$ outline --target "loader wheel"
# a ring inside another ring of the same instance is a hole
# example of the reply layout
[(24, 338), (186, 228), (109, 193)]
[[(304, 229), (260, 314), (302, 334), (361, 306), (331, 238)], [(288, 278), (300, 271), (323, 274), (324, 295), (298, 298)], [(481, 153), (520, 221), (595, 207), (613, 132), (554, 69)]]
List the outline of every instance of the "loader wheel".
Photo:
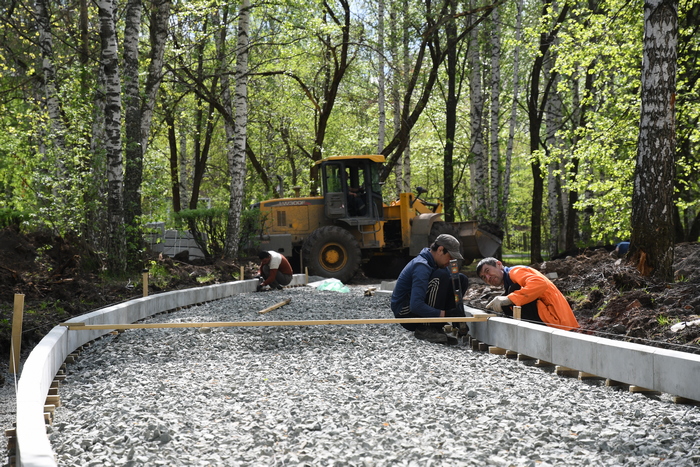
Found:
[(310, 274), (338, 279), (344, 283), (350, 280), (358, 270), (361, 259), (361, 253), (359, 245), (355, 238), (345, 229), (335, 226), (326, 226), (315, 230), (303, 243), (303, 258), (309, 269)]

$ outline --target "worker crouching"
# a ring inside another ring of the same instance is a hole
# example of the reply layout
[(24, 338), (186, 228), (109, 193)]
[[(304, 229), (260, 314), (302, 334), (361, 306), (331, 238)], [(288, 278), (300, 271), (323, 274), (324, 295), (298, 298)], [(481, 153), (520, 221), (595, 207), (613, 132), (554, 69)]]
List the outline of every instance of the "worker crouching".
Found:
[(489, 285), (498, 287), (503, 286), (506, 294), (495, 298), (486, 307), (492, 310), (512, 316), (512, 305), (521, 306), (521, 316), (523, 320), (544, 324), (549, 326), (567, 330), (579, 328), (579, 325), (568, 302), (556, 285), (540, 272), (533, 268), (525, 266), (506, 267), (495, 258), (490, 257), (482, 259), (478, 264), (476, 271), (478, 276)]

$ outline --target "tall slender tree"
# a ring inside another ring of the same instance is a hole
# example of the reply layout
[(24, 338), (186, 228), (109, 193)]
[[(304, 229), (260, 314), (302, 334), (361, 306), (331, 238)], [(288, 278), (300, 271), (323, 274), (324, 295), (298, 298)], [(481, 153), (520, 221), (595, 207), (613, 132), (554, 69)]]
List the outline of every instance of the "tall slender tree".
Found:
[(644, 43), (641, 80), (642, 100), (638, 152), (634, 177), (634, 188), (632, 202), (632, 231), (630, 251), (631, 259), (642, 273), (669, 282), (673, 280), (673, 248), (674, 230), (673, 207), (673, 181), (675, 174), (675, 113), (676, 66), (678, 34), (678, 0), (645, 0)]

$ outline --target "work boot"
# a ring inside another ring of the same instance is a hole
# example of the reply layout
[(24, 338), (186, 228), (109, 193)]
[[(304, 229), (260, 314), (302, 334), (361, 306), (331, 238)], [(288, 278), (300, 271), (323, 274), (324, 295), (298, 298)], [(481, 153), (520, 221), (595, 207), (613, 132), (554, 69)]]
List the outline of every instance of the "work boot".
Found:
[(445, 344), (446, 346), (448, 343), (448, 336), (444, 332), (440, 330), (435, 327), (427, 326), (418, 326), (414, 332), (414, 336), (418, 339), (427, 341), (433, 343)]

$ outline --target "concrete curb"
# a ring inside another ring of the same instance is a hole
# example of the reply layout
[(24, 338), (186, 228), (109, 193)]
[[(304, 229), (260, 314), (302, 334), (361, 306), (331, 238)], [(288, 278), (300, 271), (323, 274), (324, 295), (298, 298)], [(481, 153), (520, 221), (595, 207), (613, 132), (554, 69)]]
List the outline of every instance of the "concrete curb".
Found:
[[(485, 322), (470, 323), (470, 335), (479, 341), (527, 356), (617, 382), (666, 393), (700, 402), (700, 355), (620, 341), (561, 330), (542, 325), (523, 322), (508, 318), (491, 318)], [(467, 307), (467, 311), (479, 312)]]
[[(110, 330), (70, 331), (64, 326), (55, 326), (32, 351), (24, 364), (18, 384), (16, 419), (17, 465), (27, 467), (57, 467), (55, 455), (48, 439), (44, 417), (44, 407), (51, 384), (67, 357), (81, 346), (110, 332)], [(132, 300), (98, 310), (73, 318), (66, 322), (84, 322), (85, 324), (132, 323), (165, 311), (220, 299), (239, 293), (254, 292), (259, 282), (254, 279), (168, 292)], [(302, 274), (295, 275), (289, 286), (306, 285), (306, 276)]]

